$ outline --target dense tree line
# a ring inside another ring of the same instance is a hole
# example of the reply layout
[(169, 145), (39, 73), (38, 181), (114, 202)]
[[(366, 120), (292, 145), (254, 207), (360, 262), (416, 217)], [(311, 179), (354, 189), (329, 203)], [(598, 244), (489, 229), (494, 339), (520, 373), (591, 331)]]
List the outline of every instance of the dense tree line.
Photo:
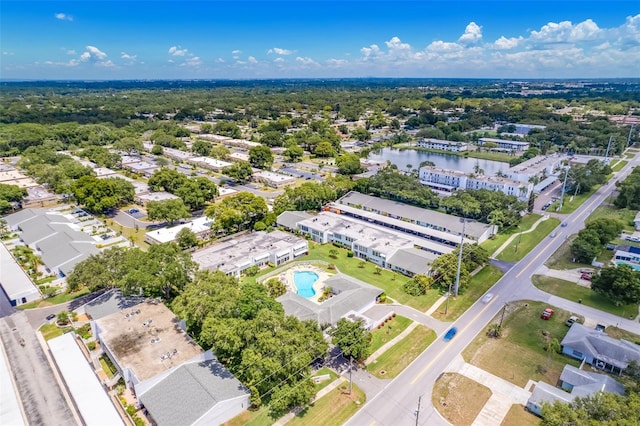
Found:
[(621, 208), (626, 208), (634, 210), (640, 210), (640, 168), (636, 167), (623, 181), (615, 183), (618, 189), (618, 195), (614, 200), (614, 206)]
[(571, 252), (576, 262), (590, 264), (596, 256), (600, 254), (606, 244), (618, 237), (622, 231), (624, 225), (616, 219), (600, 218), (586, 223), (585, 228), (581, 229), (571, 245)]
[(19, 203), (24, 198), (28, 195), (26, 190), (16, 185), (0, 184), (0, 214), (3, 214), (13, 209), (13, 203)]
[(154, 191), (166, 191), (179, 197), (190, 210), (199, 210), (203, 208), (218, 195), (218, 190), (217, 185), (206, 177), (189, 177), (181, 173), (174, 169), (164, 167), (155, 171), (150, 177), (148, 181), (149, 187)]
[(426, 208), (438, 208), (441, 199), (430, 189), (426, 186), (421, 184), (417, 176), (408, 174), (401, 173), (392, 167), (387, 167), (380, 170), (376, 175), (369, 178), (360, 179), (356, 181), (355, 190), (363, 193), (382, 198), (403, 202), (408, 204)]
[(282, 306), (269, 295), (265, 286), (253, 283), (239, 283), (237, 279), (221, 272), (200, 271), (172, 303), (172, 308), (178, 317), (184, 319), (190, 332), (203, 347), (212, 349), (229, 370), (250, 389), (252, 405), (268, 404), (275, 417), (280, 416), (290, 408), (307, 405), (315, 393), (310, 377), (312, 361), (326, 356), (328, 347), (315, 321), (301, 321), (291, 316), (285, 316)]
[(319, 211), (326, 204), (334, 201), (346, 194), (354, 186), (354, 182), (348, 178), (343, 176), (328, 177), (324, 182), (305, 182), (299, 186), (295, 187), (287, 187), (284, 193), (274, 199), (273, 207), (274, 213), (278, 215), (283, 212), (288, 210), (297, 211)]

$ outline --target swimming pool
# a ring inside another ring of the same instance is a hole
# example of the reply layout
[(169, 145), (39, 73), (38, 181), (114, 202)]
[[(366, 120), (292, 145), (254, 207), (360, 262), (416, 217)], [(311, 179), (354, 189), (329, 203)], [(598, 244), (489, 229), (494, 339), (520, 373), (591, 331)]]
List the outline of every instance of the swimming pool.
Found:
[(309, 271), (293, 271), (294, 283), (297, 290), (297, 294), (303, 297), (308, 298), (314, 297), (316, 293), (313, 288), (313, 284), (317, 281), (319, 277), (316, 273)]
[(632, 269), (636, 271), (640, 271), (640, 265), (635, 265), (623, 262), (617, 262), (616, 264), (619, 266), (623, 264), (624, 264), (631, 267)]

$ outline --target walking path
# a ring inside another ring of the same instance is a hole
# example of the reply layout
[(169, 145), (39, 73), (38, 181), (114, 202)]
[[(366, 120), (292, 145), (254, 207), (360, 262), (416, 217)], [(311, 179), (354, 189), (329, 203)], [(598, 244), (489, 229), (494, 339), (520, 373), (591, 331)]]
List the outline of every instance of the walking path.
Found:
[(417, 327), (418, 323), (412, 322), (408, 327), (395, 337), (386, 343), (377, 350), (372, 354), (365, 360), (365, 364), (368, 364), (374, 361), (387, 350), (393, 346), (405, 337), (414, 329)]
[(544, 215), (533, 224), (530, 229), (513, 235), (506, 240), (493, 254), (491, 257), (496, 258), (503, 250), (507, 248), (512, 241), (519, 235), (528, 233), (533, 232), (540, 223), (548, 219), (550, 215)]
[[(324, 396), (339, 386), (347, 380), (342, 377), (339, 377), (330, 384), (318, 392), (312, 400), (310, 404), (313, 404), (317, 400)], [(297, 413), (298, 412), (294, 410), (279, 419), (274, 424), (274, 426), (282, 426), (284, 425), (294, 418)]]
[(513, 404), (518, 404), (525, 405), (531, 394), (532, 393), (503, 379), (465, 362), (460, 354), (447, 366), (447, 371), (456, 372), (487, 387), (491, 390), (492, 394), (472, 424), (474, 426), (493, 426), (501, 423)]

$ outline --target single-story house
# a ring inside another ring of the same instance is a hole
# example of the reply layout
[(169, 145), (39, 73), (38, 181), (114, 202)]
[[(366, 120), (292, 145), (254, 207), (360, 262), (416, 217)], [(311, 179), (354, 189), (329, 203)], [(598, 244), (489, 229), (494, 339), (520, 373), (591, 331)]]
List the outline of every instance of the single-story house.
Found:
[(640, 210), (636, 215), (634, 219), (634, 223), (635, 227), (636, 230), (640, 230)]
[(610, 337), (603, 332), (588, 328), (575, 322), (571, 327), (561, 343), (563, 353), (572, 357), (582, 360), (588, 364), (607, 372), (620, 375), (632, 360), (640, 363), (640, 345), (628, 341), (623, 339), (615, 339)]

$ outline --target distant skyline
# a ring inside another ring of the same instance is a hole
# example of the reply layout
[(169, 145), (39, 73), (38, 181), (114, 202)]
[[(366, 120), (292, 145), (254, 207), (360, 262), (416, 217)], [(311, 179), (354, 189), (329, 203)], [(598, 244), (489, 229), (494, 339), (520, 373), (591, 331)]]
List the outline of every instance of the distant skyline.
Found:
[(640, 2), (633, 1), (560, 0), (556, 1), (500, 0), (361, 1), (151, 1), (20, 1), (2, 0), (0, 7), (0, 80), (212, 79), (327, 78), (376, 77), (463, 78), (640, 78)]

